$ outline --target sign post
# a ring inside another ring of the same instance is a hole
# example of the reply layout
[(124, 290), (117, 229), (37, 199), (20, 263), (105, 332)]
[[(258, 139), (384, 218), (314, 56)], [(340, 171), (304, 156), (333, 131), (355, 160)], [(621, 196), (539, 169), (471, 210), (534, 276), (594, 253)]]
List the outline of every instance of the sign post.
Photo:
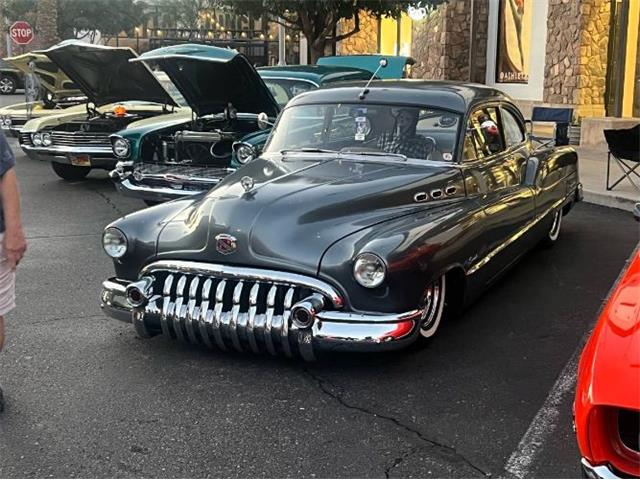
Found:
[(12, 24), (9, 30), (10, 36), (14, 43), (21, 45), (26, 45), (32, 42), (34, 38), (34, 33), (33, 29), (29, 23), (25, 21), (17, 21)]

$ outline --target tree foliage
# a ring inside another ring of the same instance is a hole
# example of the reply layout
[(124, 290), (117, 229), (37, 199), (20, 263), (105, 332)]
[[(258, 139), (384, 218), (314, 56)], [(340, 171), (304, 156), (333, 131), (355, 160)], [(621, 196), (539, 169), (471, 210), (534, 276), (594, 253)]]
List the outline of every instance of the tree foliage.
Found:
[[(394, 0), (242, 0), (216, 0), (215, 3), (219, 6), (230, 8), (237, 13), (250, 14), (257, 16), (267, 15), (274, 21), (283, 25), (287, 28), (301, 32), (308, 40), (311, 53), (311, 59), (314, 63), (323, 54), (327, 44), (345, 39), (360, 31), (360, 13), (366, 12), (377, 17), (386, 16), (397, 18), (410, 7), (419, 3), (423, 6), (432, 6), (442, 3), (447, 0), (398, 1)], [(335, 33), (337, 24), (342, 20), (354, 19), (353, 27), (350, 31)]]
[[(84, 32), (100, 31), (104, 35), (115, 35), (123, 31), (131, 33), (135, 27), (143, 23), (145, 19), (145, 2), (133, 0), (58, 0), (58, 37), (62, 39), (77, 38)], [(35, 23), (39, 2), (35, 0), (6, 0), (5, 15), (10, 22), (17, 20), (26, 20)]]
[(122, 31), (132, 33), (135, 27), (143, 23), (145, 16), (145, 4), (139, 1), (131, 0), (58, 0), (58, 32), (60, 38), (76, 38), (82, 31), (99, 31), (104, 35), (116, 35)]

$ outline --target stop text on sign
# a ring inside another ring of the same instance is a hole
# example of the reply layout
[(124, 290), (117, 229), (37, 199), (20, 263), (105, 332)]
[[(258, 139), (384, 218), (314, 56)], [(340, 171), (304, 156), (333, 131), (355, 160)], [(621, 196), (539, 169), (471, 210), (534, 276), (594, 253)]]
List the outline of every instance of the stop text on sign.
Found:
[(33, 29), (29, 23), (24, 21), (16, 21), (10, 28), (10, 36), (14, 42), (21, 45), (25, 45), (31, 42), (34, 38), (34, 33)]

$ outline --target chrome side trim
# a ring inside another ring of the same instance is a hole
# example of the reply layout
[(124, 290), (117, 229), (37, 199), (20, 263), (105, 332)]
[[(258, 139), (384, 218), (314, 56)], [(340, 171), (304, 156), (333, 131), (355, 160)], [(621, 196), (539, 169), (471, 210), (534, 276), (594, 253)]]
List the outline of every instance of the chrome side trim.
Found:
[(234, 267), (226, 265), (186, 261), (161, 260), (152, 263), (144, 267), (140, 273), (140, 278), (155, 271), (166, 271), (177, 274), (207, 275), (245, 281), (272, 282), (282, 285), (292, 287), (302, 286), (321, 293), (331, 300), (334, 308), (342, 308), (344, 304), (342, 297), (334, 287), (323, 281), (315, 278), (293, 273), (244, 267)]
[(499, 253), (520, 238), (550, 213), (567, 201), (568, 199), (564, 198), (559, 200), (541, 214), (536, 217), (528, 223), (516, 233), (510, 237), (467, 270), (466, 275), (472, 275), (485, 265)]

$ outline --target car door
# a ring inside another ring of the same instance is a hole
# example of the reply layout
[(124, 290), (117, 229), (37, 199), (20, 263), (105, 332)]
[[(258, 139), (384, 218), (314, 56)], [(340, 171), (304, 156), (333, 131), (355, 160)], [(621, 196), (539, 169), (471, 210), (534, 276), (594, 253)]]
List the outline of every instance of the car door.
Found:
[(470, 274), (484, 269), (481, 275), (489, 281), (520, 256), (527, 249), (522, 244), (527, 227), (534, 218), (535, 208), (533, 189), (524, 184), (528, 151), (523, 130), (520, 137), (514, 134), (513, 125), (509, 125), (509, 134), (505, 130), (498, 105), (489, 104), (477, 108), (469, 114), (464, 143), (462, 164), (467, 194), (479, 202), (485, 213), (485, 219), (482, 237), (484, 241), (469, 266)]

